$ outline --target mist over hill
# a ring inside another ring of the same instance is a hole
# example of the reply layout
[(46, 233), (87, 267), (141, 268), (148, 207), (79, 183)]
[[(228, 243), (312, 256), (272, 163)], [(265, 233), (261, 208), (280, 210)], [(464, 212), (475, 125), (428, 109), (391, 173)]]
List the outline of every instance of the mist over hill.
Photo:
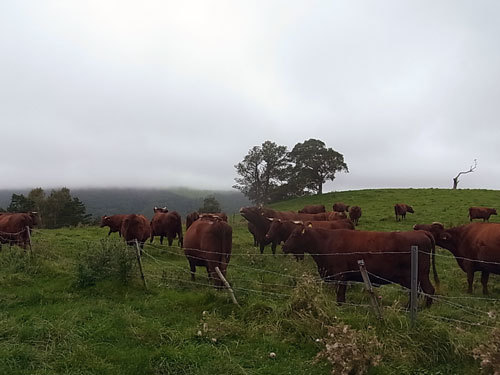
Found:
[[(223, 211), (229, 214), (238, 212), (241, 207), (251, 204), (247, 198), (238, 191), (224, 191), (200, 190), (185, 188), (148, 189), (134, 188), (76, 188), (71, 190), (71, 195), (78, 198), (85, 204), (87, 212), (95, 216), (110, 215), (120, 213), (139, 213), (149, 217), (153, 216), (153, 206), (167, 206), (169, 210), (176, 210), (183, 216), (190, 212), (195, 211), (203, 205), (203, 199), (208, 196), (214, 196), (219, 202)], [(13, 193), (27, 195), (31, 189), (5, 189), (0, 191), (0, 207), (5, 208), (9, 205)], [(46, 194), (50, 194), (51, 188), (45, 188)]]

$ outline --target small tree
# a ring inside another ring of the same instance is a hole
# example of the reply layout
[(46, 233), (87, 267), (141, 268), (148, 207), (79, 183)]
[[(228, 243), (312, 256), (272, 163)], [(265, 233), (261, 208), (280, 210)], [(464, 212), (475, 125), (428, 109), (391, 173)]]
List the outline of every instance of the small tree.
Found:
[(298, 189), (307, 189), (318, 194), (322, 194), (322, 186), (328, 180), (334, 180), (335, 173), (343, 171), (348, 173), (348, 168), (344, 160), (343, 155), (332, 149), (326, 147), (325, 143), (320, 140), (314, 139), (310, 139), (300, 143), (296, 144), (292, 150), (288, 155), (289, 161), (294, 164), (291, 168), (291, 176), (289, 180), (298, 185)]
[(286, 146), (280, 146), (273, 142), (267, 141), (260, 146), (254, 146), (245, 157), (243, 161), (235, 165), (237, 172), (240, 177), (235, 178), (236, 183), (233, 187), (239, 190), (252, 201), (257, 204), (268, 203), (271, 199), (272, 194), (282, 183), (288, 163), (286, 158), (287, 152)]
[(463, 174), (467, 174), (473, 172), (474, 172), (477, 167), (477, 159), (474, 159), (474, 165), (471, 165), (469, 169), (470, 170), (459, 172), (456, 177), (453, 178), (453, 189), (457, 189), (457, 188), (459, 181), (459, 176)]
[(214, 196), (209, 196), (205, 198), (204, 199), (203, 206), (198, 209), (199, 214), (200, 213), (217, 213), (221, 212), (221, 208), (219, 203)]

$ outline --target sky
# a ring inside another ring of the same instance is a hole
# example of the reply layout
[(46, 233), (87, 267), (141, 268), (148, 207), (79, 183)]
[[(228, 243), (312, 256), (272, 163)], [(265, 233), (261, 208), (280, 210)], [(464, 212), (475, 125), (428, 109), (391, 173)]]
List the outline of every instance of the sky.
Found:
[(340, 173), (324, 187), (324, 191), (387, 187), (422, 187), (449, 188), (458, 172), (467, 170), (477, 158), (477, 170), (461, 177), (459, 188), (500, 189), (500, 26), (498, 1), (271, 1), (151, 1), (103, 0), (69, 1), (8, 0), (0, 2), (0, 141), (4, 156), (0, 162), (0, 188), (66, 187), (158, 187), (181, 186), (208, 189), (231, 189), (236, 175), (234, 165), (242, 160), (250, 148), (267, 140), (292, 148), (296, 143), (315, 137), (343, 155), (350, 173)]

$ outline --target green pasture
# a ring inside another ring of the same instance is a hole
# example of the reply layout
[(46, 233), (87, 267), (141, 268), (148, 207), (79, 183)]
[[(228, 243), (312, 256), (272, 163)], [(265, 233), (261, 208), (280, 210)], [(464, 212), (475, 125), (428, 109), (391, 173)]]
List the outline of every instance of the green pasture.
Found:
[[(144, 290), (136, 265), (133, 249), (125, 247), (116, 233), (107, 238), (108, 228), (87, 227), (34, 231), (32, 255), (16, 247), (4, 246), (0, 254), (0, 374), (330, 374), (343, 358), (316, 356), (328, 345), (338, 343), (338, 353), (377, 358), (367, 370), (369, 374), (481, 374), (480, 360), (474, 358), (474, 350), (485, 343), (484, 354), (493, 347), (489, 344), (500, 327), (500, 275), (490, 275), (490, 295), (483, 297), (477, 273), (473, 296), (466, 293), (466, 277), (448, 251), (439, 248), (436, 258), (441, 283), (438, 298), (430, 309), (420, 310), (416, 326), (412, 328), (405, 307), (409, 296), (398, 284), (377, 288), (385, 319), (378, 321), (369, 306), (369, 299), (360, 284), (348, 287), (346, 305), (337, 306), (333, 288), (320, 282), (314, 262), (308, 255), (302, 263), (278, 251), (274, 257), (268, 246), (262, 256), (255, 247), (242, 217), (234, 215), (229, 217), (233, 230), (233, 253), (227, 273), (241, 307), (233, 305), (227, 293), (209, 286), (206, 271), (199, 267), (195, 283), (190, 282), (188, 263), (179, 247), (147, 243), (142, 259), (148, 288)], [(296, 210), (307, 204), (325, 204), (330, 209), (335, 201), (362, 206), (363, 213), (358, 230), (410, 230), (415, 223), (443, 222), (446, 226), (468, 223), (467, 208), (473, 205), (500, 208), (500, 192), (482, 190), (402, 189), (386, 189), (338, 192), (288, 201), (273, 205), (276, 210)], [(415, 212), (401, 222), (395, 222), (393, 206), (397, 202), (414, 206)], [(328, 330), (346, 326), (359, 339), (355, 344), (341, 335), (329, 337)], [(500, 222), (500, 218), (493, 216), (491, 222)]]

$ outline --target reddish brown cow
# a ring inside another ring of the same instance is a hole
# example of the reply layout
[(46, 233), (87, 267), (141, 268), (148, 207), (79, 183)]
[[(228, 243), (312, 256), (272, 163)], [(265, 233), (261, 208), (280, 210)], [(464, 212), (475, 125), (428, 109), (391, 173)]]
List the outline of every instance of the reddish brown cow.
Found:
[(297, 212), (300, 213), (304, 213), (311, 214), (322, 213), (326, 212), (325, 206), (323, 205), (307, 205), (302, 209)]
[(10, 245), (17, 245), (25, 249), (30, 243), (30, 236), (31, 230), (38, 222), (38, 216), (36, 212), (30, 212), (28, 213), (3, 213), (0, 217), (0, 250), (2, 243), (7, 243)]
[(146, 217), (142, 215), (130, 214), (125, 217), (122, 223), (122, 226), (120, 231), (124, 239), (128, 245), (135, 245), (135, 241), (137, 241), (142, 249), (146, 240), (150, 237), (151, 233), (151, 228), (149, 223)]
[(349, 205), (345, 205), (345, 204), (341, 202), (338, 202), (333, 204), (333, 211), (338, 212), (348, 212), (349, 208)]
[(357, 227), (360, 218), (362, 214), (362, 211), (360, 207), (358, 206), (352, 206), (349, 210), (349, 217), (352, 222), (353, 220), (354, 225), (356, 225)]
[(259, 243), (257, 239), (256, 232), (257, 234), (257, 229), (253, 223), (249, 221), (247, 225), (247, 227), (249, 231), (252, 235), (254, 240), (254, 242), (253, 246), (255, 247), (259, 246)]
[(328, 220), (328, 213), (325, 212), (323, 213), (312, 214), (298, 213), (291, 211), (277, 211), (270, 209), (261, 207), (261, 208), (256, 207), (260, 212), (261, 215), (270, 218), (275, 218), (283, 220), (321, 221)]
[(101, 220), (100, 227), (103, 227), (108, 226), (109, 228), (108, 237), (111, 233), (115, 232), (118, 232), (120, 237), (121, 237), (121, 229), (122, 223), (124, 219), (127, 215), (121, 214), (118, 214), (110, 216), (105, 215), (101, 217)]
[(192, 212), (186, 216), (186, 230), (191, 226), (194, 221), (198, 220), (201, 216), (206, 215), (214, 215), (218, 217), (223, 221), (227, 222), (228, 218), (226, 213), (204, 213)]
[(330, 221), (343, 220), (347, 219), (347, 216), (345, 212), (338, 212), (332, 211), (334, 212), (328, 212), (327, 215), (327, 220)]
[(470, 207), (469, 210), (469, 216), (471, 223), (473, 219), (483, 219), (483, 222), (488, 221), (491, 215), (497, 215), (497, 213), (496, 209), (492, 208), (482, 207)]
[(492, 223), (474, 223), (445, 229), (443, 225), (439, 223), (434, 223), (430, 225), (422, 224), (413, 226), (417, 230), (427, 230), (431, 232), (436, 240), (436, 244), (450, 251), (455, 257), (460, 268), (467, 274), (468, 288), (468, 293), (472, 293), (474, 274), (477, 270), (481, 272), (481, 281), (483, 288), (483, 294), (488, 294), (488, 290), (487, 285), (490, 273), (500, 274), (500, 224)]
[(232, 247), (232, 229), (230, 225), (218, 218), (214, 220), (198, 220), (194, 222), (186, 232), (184, 244), (184, 252), (189, 263), (191, 275), (191, 280), (195, 280), (196, 266), (202, 266), (206, 267), (209, 279), (214, 282), (217, 287), (223, 285), (214, 268), (218, 266), (221, 272), (225, 277), (228, 263), (229, 263)]
[(406, 204), (401, 204), (395, 204), (394, 209), (395, 211), (396, 221), (400, 221), (401, 220), (399, 217), (400, 215), (402, 219), (405, 219), (406, 215), (407, 212), (412, 213), (414, 213), (414, 211), (412, 207)]
[(167, 237), (169, 247), (172, 246), (173, 240), (177, 237), (179, 242), (179, 246), (182, 247), (183, 245), (183, 240), (182, 225), (181, 216), (175, 211), (171, 211), (166, 213), (160, 212), (156, 212), (150, 224), (151, 228), (150, 243), (152, 243), (155, 236), (160, 236), (160, 244), (163, 244), (163, 238)]
[[(411, 262), (410, 252), (411, 246), (418, 246), (420, 251), (418, 266), (418, 279), (423, 292), (429, 295), (434, 295), (434, 288), (429, 279), (430, 263), (430, 254), (434, 254), (434, 240), (429, 233), (422, 231), (396, 232), (378, 232), (343, 230), (329, 230), (303, 227), (295, 230), (290, 236), (282, 248), (285, 253), (302, 254), (306, 252), (310, 253), (317, 265), (319, 273), (323, 280), (329, 282), (336, 281), (340, 282), (337, 291), (337, 303), (345, 302), (346, 281), (363, 281), (359, 271), (358, 260), (363, 260), (373, 282), (377, 284), (396, 283), (410, 289), (411, 279)], [(430, 306), (433, 298), (426, 296), (426, 305)], [(435, 273), (435, 279), (437, 284), (437, 274)]]

